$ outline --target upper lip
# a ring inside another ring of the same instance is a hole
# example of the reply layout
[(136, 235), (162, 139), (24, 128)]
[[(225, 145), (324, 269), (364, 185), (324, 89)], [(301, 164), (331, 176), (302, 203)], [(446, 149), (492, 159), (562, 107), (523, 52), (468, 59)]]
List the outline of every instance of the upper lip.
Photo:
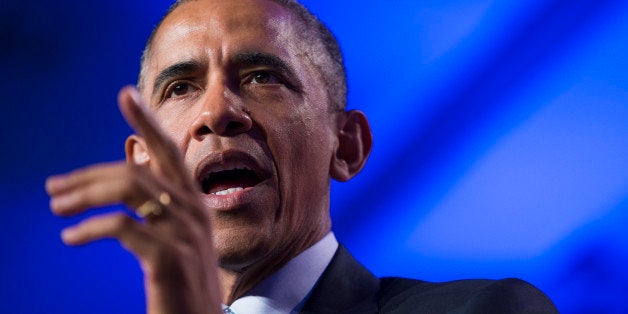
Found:
[(195, 176), (198, 182), (202, 184), (203, 180), (213, 173), (227, 170), (242, 169), (247, 169), (253, 171), (262, 181), (268, 177), (267, 173), (256, 159), (252, 156), (242, 151), (234, 150), (227, 150), (227, 151), (212, 153), (203, 159), (197, 166), (195, 170)]

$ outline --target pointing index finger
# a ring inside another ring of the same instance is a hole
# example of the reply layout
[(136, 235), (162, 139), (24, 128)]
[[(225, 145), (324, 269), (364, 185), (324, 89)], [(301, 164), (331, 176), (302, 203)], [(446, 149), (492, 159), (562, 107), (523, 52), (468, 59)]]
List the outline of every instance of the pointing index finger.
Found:
[(146, 105), (142, 101), (138, 91), (134, 86), (125, 86), (119, 93), (118, 100), (120, 109), (125, 119), (129, 124), (139, 135), (143, 137), (151, 153), (151, 163), (156, 163), (157, 168), (171, 179), (178, 180), (183, 183), (188, 181), (184, 179), (186, 172), (181, 155), (175, 144), (163, 133), (158, 124), (147, 109)]

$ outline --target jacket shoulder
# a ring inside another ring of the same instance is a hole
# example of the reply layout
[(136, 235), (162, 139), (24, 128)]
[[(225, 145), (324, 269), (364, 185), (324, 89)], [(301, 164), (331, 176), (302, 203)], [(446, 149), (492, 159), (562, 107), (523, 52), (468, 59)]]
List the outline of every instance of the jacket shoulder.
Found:
[(532, 285), (522, 280), (511, 278), (499, 280), (461, 280), (437, 283), (396, 277), (383, 277), (380, 282), (379, 303), (380, 312), (385, 313), (558, 313), (553, 304), (545, 294)]

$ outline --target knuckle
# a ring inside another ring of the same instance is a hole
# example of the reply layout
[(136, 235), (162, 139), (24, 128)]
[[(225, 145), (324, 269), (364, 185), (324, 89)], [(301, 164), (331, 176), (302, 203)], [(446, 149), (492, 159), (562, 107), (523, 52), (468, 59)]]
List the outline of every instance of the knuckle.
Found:
[(133, 221), (128, 215), (121, 213), (116, 213), (111, 216), (110, 217), (109, 222), (111, 229), (115, 230), (119, 230), (126, 229), (130, 228), (133, 223)]
[(122, 174), (120, 185), (122, 201), (131, 204), (137, 201), (138, 196), (136, 195), (140, 192), (145, 190), (142, 178), (142, 173), (138, 166), (129, 166), (126, 171)]

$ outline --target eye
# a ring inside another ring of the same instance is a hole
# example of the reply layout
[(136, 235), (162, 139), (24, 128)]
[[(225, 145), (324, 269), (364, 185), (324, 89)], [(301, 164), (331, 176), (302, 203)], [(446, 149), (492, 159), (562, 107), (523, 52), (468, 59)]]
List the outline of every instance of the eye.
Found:
[(172, 94), (172, 95), (181, 96), (187, 93), (189, 89), (189, 85), (186, 83), (179, 83), (173, 87)]
[(276, 84), (280, 83), (280, 80), (276, 76), (269, 72), (263, 71), (260, 71), (252, 73), (249, 79), (249, 83), (254, 84)]
[(193, 92), (196, 90), (190, 83), (184, 82), (175, 82), (169, 86), (165, 93), (165, 99), (181, 97)]

